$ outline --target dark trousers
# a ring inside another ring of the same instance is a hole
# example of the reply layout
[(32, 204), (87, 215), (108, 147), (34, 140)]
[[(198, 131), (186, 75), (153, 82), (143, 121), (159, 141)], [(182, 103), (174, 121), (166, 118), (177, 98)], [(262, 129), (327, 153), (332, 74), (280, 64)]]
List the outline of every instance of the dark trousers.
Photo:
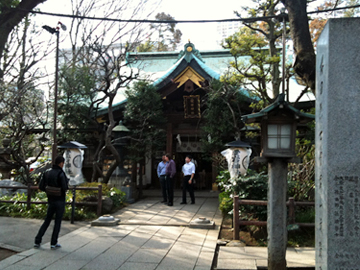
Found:
[(174, 195), (173, 187), (173, 183), (174, 179), (169, 176), (166, 176), (166, 187), (168, 198), (168, 203), (173, 203), (173, 193)]
[(40, 228), (38, 233), (35, 238), (35, 244), (40, 244), (42, 240), (42, 238), (46, 231), (49, 226), (53, 216), (54, 216), (55, 213), (55, 223), (52, 235), (51, 241), (51, 245), (56, 245), (58, 240), (58, 237), (60, 230), (62, 218), (65, 210), (65, 201), (59, 200), (58, 201), (54, 201), (48, 202), (48, 205), (47, 214), (44, 222)]
[(165, 175), (161, 175), (160, 178), (159, 177), (162, 193), (164, 203), (165, 202), (167, 202), (167, 194), (166, 181), (166, 177)]
[(191, 176), (184, 176), (183, 180), (182, 195), (182, 202), (186, 202), (186, 191), (188, 191), (191, 199), (192, 204), (193, 203), (195, 203), (194, 189), (193, 180), (195, 179), (193, 179), (191, 184), (189, 184), (189, 179), (190, 181)]

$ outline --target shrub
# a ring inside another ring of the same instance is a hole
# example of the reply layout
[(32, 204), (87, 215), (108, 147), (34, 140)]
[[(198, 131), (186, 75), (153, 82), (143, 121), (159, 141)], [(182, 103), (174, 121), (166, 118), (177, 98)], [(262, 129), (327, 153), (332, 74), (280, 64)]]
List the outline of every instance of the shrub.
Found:
[(288, 185), (288, 193), (289, 197), (294, 197), (296, 201), (308, 201), (306, 200), (314, 201), (315, 177), (315, 145), (310, 141), (303, 139), (297, 139), (296, 144), (298, 156), (302, 158), (302, 163), (296, 164), (289, 164)]
[[(15, 217), (34, 218), (44, 218), (47, 211), (47, 204), (32, 204), (28, 211), (26, 203), (19, 203), (19, 201), (27, 201), (27, 194), (16, 194), (13, 196), (6, 196), (0, 197), (0, 200), (10, 200), (15, 202), (13, 203), (0, 203), (0, 215)], [(107, 196), (114, 202), (114, 207), (118, 207), (124, 204), (126, 194), (117, 188), (109, 188), (106, 184), (102, 184), (103, 188), (103, 195)], [(74, 219), (77, 220), (84, 220), (96, 218), (96, 214), (92, 207), (82, 206), (75, 206)], [(78, 202), (82, 201), (97, 200), (98, 192), (97, 190), (76, 190), (76, 201)], [(47, 197), (45, 192), (34, 192), (32, 196), (32, 201), (38, 201), (47, 202)], [(65, 207), (65, 212), (63, 218), (66, 220), (70, 220), (71, 216), (71, 204), (67, 204)], [(66, 194), (66, 202), (72, 202), (72, 192), (69, 190)], [(81, 186), (97, 187), (99, 183), (86, 183)]]
[[(0, 203), (0, 215), (15, 217), (33, 218), (37, 218), (41, 219), (44, 218), (47, 212), (47, 204), (31, 204), (29, 211), (26, 203), (19, 203), (19, 201), (26, 201), (28, 195), (22, 194), (17, 194), (13, 196), (5, 196), (1, 197), (1, 200), (11, 200), (15, 203)], [(75, 209), (75, 220), (81, 220), (92, 219), (96, 217), (95, 213), (90, 211), (86, 211), (84, 207), (77, 206)], [(36, 192), (31, 201), (40, 201), (47, 202), (47, 195), (43, 192)], [(65, 208), (64, 219), (70, 219), (71, 215), (71, 205), (66, 205)], [(66, 196), (66, 201), (71, 202), (72, 195), (69, 191)]]
[[(98, 195), (98, 190), (76, 190), (76, 199), (75, 197), (76, 202), (85, 201), (97, 201)], [(110, 190), (107, 184), (94, 182), (88, 183), (90, 182), (85, 182), (80, 185), (80, 187), (90, 187), (94, 188), (95, 187), (97, 188), (100, 183), (102, 186), (102, 194), (106, 196), (107, 196)]]
[[(94, 182), (90, 183), (86, 182), (86, 183), (81, 184), (81, 187), (98, 187), (99, 184), (103, 185), (102, 186), (102, 192), (103, 196), (107, 196), (108, 197), (113, 201), (114, 205), (114, 207), (118, 207), (124, 204), (126, 197), (126, 193), (114, 187), (110, 188), (107, 184)], [(96, 190), (76, 190), (76, 198), (75, 198), (77, 202), (84, 201), (97, 201), (98, 197), (98, 191)]]
[[(264, 172), (258, 173), (249, 169), (247, 176), (241, 176), (236, 179), (230, 179), (230, 175), (228, 171), (222, 171), (217, 178), (218, 179), (218, 183), (222, 191), (219, 197), (220, 203), (220, 210), (225, 214), (231, 214), (233, 207), (232, 203), (234, 194), (238, 195), (240, 199), (262, 200), (266, 200), (267, 196), (268, 176)], [(266, 220), (267, 214), (266, 206), (257, 206), (245, 205), (239, 207), (240, 212), (242, 216), (246, 216), (248, 218), (256, 218), (260, 220)]]
[(119, 207), (124, 204), (126, 197), (126, 193), (114, 187), (113, 187), (108, 191), (107, 195), (111, 200), (112, 198), (113, 204), (114, 202), (114, 207)]
[[(267, 174), (264, 172), (258, 173), (249, 169), (247, 176), (242, 176), (234, 180), (230, 179), (230, 175), (228, 171), (223, 171), (218, 175), (217, 180), (218, 184), (222, 191), (219, 195), (219, 207), (223, 214), (232, 214), (233, 206), (233, 198), (234, 194), (238, 195), (240, 199), (263, 200), (267, 200), (268, 178)], [(261, 220), (266, 221), (267, 217), (267, 206), (240, 205), (239, 208), (240, 213), (244, 218), (249, 219), (255, 218)], [(292, 178), (288, 182), (288, 196), (294, 196), (294, 186), (298, 192), (296, 197), (305, 200), (309, 198), (305, 195), (308, 193), (308, 188), (314, 183), (304, 181), (300, 182)], [(314, 210), (307, 208), (297, 208), (296, 219), (307, 220), (307, 221), (296, 221), (299, 222), (303, 222), (314, 223)]]

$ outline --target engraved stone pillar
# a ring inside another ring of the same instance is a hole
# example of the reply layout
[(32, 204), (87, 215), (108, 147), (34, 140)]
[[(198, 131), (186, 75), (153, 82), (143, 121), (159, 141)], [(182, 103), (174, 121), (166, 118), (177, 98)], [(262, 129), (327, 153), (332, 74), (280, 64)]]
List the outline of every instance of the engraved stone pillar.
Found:
[(317, 44), (316, 77), (316, 195), (316, 270), (344, 270), (359, 269), (360, 261), (360, 142), (360, 124), (359, 120), (360, 104), (360, 54), (359, 50), (360, 38), (360, 18), (343, 18), (339, 19), (330, 19), (322, 32)]
[(269, 178), (268, 191), (267, 221), (268, 241), (268, 270), (286, 270), (286, 258), (287, 236), (286, 218), (287, 216), (286, 200), (287, 186), (287, 181), (288, 163), (286, 159), (276, 158), (269, 162), (268, 169)]

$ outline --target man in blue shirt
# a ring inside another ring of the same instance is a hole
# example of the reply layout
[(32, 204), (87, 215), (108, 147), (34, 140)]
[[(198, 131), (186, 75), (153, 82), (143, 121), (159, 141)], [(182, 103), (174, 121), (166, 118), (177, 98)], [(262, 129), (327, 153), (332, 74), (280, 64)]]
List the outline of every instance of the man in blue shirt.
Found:
[(166, 178), (166, 167), (167, 163), (165, 159), (165, 155), (162, 156), (162, 160), (158, 165), (157, 170), (157, 174), (159, 178), (162, 191), (163, 201), (160, 202), (162, 203), (166, 203), (167, 205), (167, 197)]
[(182, 171), (184, 175), (183, 181), (182, 196), (182, 202), (179, 204), (187, 204), (186, 197), (186, 191), (188, 191), (190, 195), (191, 200), (191, 204), (195, 204), (194, 189), (194, 185), (195, 167), (194, 163), (191, 162), (191, 156), (187, 155), (185, 159), (185, 163), (182, 168)]

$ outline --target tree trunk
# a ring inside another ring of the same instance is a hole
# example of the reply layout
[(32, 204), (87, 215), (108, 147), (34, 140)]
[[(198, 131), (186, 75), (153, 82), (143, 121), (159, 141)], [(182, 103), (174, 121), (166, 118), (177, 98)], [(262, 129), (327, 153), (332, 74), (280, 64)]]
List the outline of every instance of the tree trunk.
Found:
[[(103, 183), (107, 184), (109, 181), (112, 174), (120, 163), (121, 162), (120, 155), (112, 143), (112, 133), (113, 129), (115, 126), (115, 122), (113, 114), (113, 110), (112, 106), (115, 95), (109, 96), (108, 112), (109, 124), (105, 133), (104, 142), (104, 146), (102, 150), (108, 150), (115, 159), (114, 161), (105, 175), (103, 175)], [(95, 159), (100, 160), (99, 159), (102, 152), (101, 150), (96, 157), (95, 155)], [(96, 160), (94, 161), (97, 162)]]
[[(16, 8), (5, 7), (1, 8), (0, 13), (0, 63), (2, 58), (5, 47), (8, 37), (11, 32), (22, 20), (28, 14), (28, 10), (32, 10), (34, 8), (39, 4), (44, 2), (47, 0), (22, 0)], [(0, 68), (0, 78), (4, 77), (3, 76), (3, 72)]]
[[(275, 99), (279, 94), (280, 84), (281, 80), (280, 77), (279, 62), (278, 62), (271, 64), (272, 85), (272, 89), (273, 99)], [(269, 20), (270, 21), (267, 21), (269, 28), (269, 32), (268, 37), (269, 41), (270, 55), (272, 57), (279, 55), (278, 54), (275, 42), (276, 42), (275, 28), (275, 24), (273, 21)], [(275, 15), (274, 14), (275, 5), (272, 5), (269, 10), (269, 16)]]
[(139, 163), (139, 173), (138, 171), (139, 177), (139, 198), (140, 200), (143, 196), (143, 174), (144, 160), (141, 160)]
[(311, 89), (315, 96), (315, 81), (316, 59), (315, 53), (310, 34), (307, 13), (307, 0), (281, 0), (285, 6), (288, 12), (289, 17), (290, 29), (290, 33), (293, 41), (296, 58), (294, 66), (294, 70)]
[(131, 180), (135, 187), (136, 187), (137, 171), (137, 162), (133, 160), (132, 162), (131, 173)]
[(97, 175), (99, 175), (102, 177), (103, 177), (103, 173), (99, 166), (99, 162), (101, 150), (103, 146), (103, 142), (104, 138), (103, 134), (100, 134), (99, 144), (98, 145), (96, 150), (94, 154), (93, 166), (93, 170), (92, 175), (91, 182), (98, 182), (96, 178)]
[(133, 160), (132, 160), (131, 177), (132, 196), (132, 198), (137, 199), (138, 199), (137, 182), (137, 175), (138, 171), (137, 168), (137, 162)]

